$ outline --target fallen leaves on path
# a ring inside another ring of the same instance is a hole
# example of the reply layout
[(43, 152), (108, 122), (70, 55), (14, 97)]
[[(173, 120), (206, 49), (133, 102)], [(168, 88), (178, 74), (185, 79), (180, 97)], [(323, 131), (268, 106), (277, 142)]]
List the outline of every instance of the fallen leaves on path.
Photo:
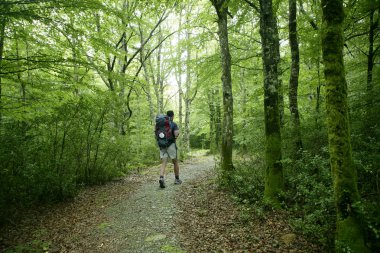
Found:
[(23, 214), (22, 220), (15, 222), (0, 230), (0, 252), (11, 250), (18, 252), (48, 252), (52, 253), (57, 252), (101, 252), (101, 248), (108, 243), (104, 238), (98, 238), (100, 233), (95, 233), (96, 228), (100, 230), (106, 228), (108, 223), (106, 215), (104, 211), (107, 207), (117, 204), (124, 198), (128, 197), (140, 183), (144, 181), (146, 176), (137, 174), (126, 177), (120, 180), (116, 180), (105, 185), (89, 187), (81, 191), (75, 198), (70, 201), (56, 204), (46, 205), (31, 208), (28, 212)]

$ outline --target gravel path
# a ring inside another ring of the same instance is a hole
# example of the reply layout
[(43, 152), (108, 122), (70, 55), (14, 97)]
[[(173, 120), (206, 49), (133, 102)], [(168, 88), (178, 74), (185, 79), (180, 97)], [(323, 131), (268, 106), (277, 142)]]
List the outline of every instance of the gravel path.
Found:
[(102, 238), (109, 238), (109, 242), (110, 248), (104, 248), (100, 251), (115, 252), (184, 252), (179, 246), (177, 236), (174, 231), (174, 217), (178, 211), (175, 201), (182, 187), (192, 180), (215, 168), (215, 163), (212, 157), (199, 156), (185, 163), (180, 164), (180, 176), (183, 182), (183, 185), (174, 185), (173, 165), (168, 166), (167, 170), (166, 181), (166, 189), (159, 188), (158, 179), (158, 169), (151, 169), (147, 172), (151, 174), (148, 178), (146, 183), (142, 184), (133, 194), (124, 200), (106, 210), (107, 217), (109, 222), (105, 226), (106, 228), (102, 230)]

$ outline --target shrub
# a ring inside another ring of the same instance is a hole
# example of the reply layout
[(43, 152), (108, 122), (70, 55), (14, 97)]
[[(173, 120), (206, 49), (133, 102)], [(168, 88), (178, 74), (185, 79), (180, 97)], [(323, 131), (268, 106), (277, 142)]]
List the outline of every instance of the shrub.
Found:
[(291, 219), (292, 224), (296, 230), (310, 238), (319, 242), (325, 247), (332, 245), (334, 232), (335, 216), (335, 210), (334, 206), (332, 182), (330, 172), (329, 163), (326, 152), (320, 152), (326, 156), (312, 155), (308, 152), (304, 151), (300, 160), (289, 160), (283, 162), (287, 189), (286, 193), (286, 203), (289, 209), (294, 215)]

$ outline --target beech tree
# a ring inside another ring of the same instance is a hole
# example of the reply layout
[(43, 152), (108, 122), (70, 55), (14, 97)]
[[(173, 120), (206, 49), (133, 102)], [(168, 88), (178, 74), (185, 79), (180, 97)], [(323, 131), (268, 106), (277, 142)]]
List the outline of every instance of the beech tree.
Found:
[(326, 84), (326, 93), (327, 121), (330, 162), (334, 189), (334, 193), (336, 209), (336, 234), (335, 247), (337, 252), (369, 252), (365, 245), (357, 204), (358, 205), (360, 199), (357, 186), (357, 177), (356, 170), (353, 164), (350, 135), (348, 109), (347, 93), (348, 93), (344, 67), (343, 52), (343, 27), (344, 19), (343, 0), (322, 0), (321, 4), (323, 13), (322, 36), (322, 41), (324, 72)]
[(294, 152), (298, 152), (302, 147), (302, 142), (300, 126), (300, 121), (298, 105), (298, 90), (299, 68), (299, 46), (298, 42), (297, 21), (297, 0), (289, 0), (289, 42), (291, 53), (291, 64), (289, 86), (289, 106), (291, 117), (291, 124), (292, 132), (294, 147)]
[(265, 134), (265, 184), (264, 199), (268, 202), (276, 206), (279, 206), (279, 194), (283, 191), (284, 185), (282, 166), (281, 162), (282, 156), (281, 146), (282, 148), (279, 102), (279, 79), (278, 66), (280, 57), (279, 52), (279, 41), (277, 23), (273, 11), (272, 0), (260, 0), (260, 33), (262, 45), (262, 53), (264, 84), (264, 100)]
[(231, 179), (233, 168), (232, 154), (233, 138), (233, 100), (232, 89), (231, 66), (231, 57), (229, 49), (227, 20), (228, 8), (228, 0), (211, 0), (212, 3), (216, 11), (218, 17), (217, 21), (218, 25), (218, 31), (220, 51), (221, 58), (222, 74), (223, 100), (223, 123), (221, 147), (221, 167), (222, 177), (226, 180), (227, 184)]

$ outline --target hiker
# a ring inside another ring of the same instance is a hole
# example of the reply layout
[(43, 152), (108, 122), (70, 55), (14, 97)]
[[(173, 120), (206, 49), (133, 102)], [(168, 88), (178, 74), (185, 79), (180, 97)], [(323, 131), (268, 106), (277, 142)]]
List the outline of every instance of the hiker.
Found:
[(177, 150), (176, 139), (179, 135), (179, 129), (177, 124), (173, 120), (174, 116), (174, 112), (169, 110), (166, 115), (161, 115), (157, 116), (156, 121), (156, 136), (158, 144), (160, 148), (160, 153), (161, 163), (159, 184), (161, 188), (165, 188), (165, 181), (164, 179), (166, 166), (169, 158), (173, 160), (175, 179), (174, 184), (180, 184), (183, 182), (179, 178), (179, 166), (177, 156)]

